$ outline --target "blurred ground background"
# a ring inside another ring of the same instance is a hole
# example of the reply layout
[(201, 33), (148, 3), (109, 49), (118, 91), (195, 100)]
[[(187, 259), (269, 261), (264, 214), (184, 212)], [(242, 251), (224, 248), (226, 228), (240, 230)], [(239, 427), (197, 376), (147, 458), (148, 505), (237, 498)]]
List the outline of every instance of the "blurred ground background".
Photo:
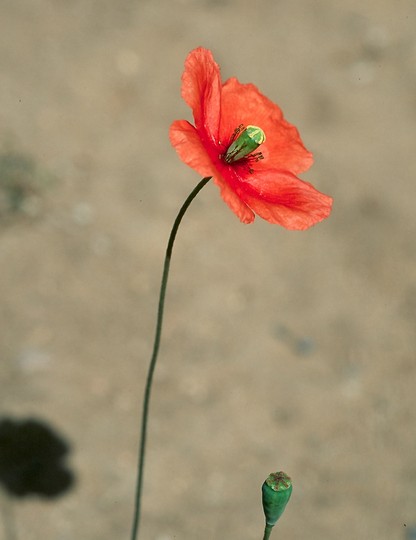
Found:
[[(274, 535), (282, 539), (411, 539), (416, 522), (415, 335), (416, 292), (415, 239), (416, 3), (412, 0), (329, 1), (165, 0), (2, 0), (0, 20), (0, 155), (12, 154), (29, 179), (13, 212), (3, 184), (0, 233), (0, 339), (1, 415), (14, 418), (39, 417), (63, 434), (72, 447), (69, 463), (78, 480), (72, 492), (52, 502), (29, 498), (13, 504), (18, 540), (128, 539), (132, 511), (141, 398), (152, 341), (162, 260), (169, 231), (177, 210), (199, 178), (179, 161), (167, 138), (171, 120), (192, 117), (180, 97), (180, 79), (186, 54), (199, 44), (211, 48), (225, 78), (232, 76), (255, 84), (282, 107), (288, 120), (299, 127), (306, 146), (314, 152), (316, 164), (303, 176), (336, 200), (331, 218), (306, 232), (292, 233), (257, 219), (254, 225), (243, 226), (221, 200), (214, 185), (208, 185), (193, 204), (180, 231), (172, 265), (162, 349), (153, 393), (141, 539), (260, 539), (263, 525), (259, 486), (270, 472), (283, 469), (294, 478), (294, 496)], [(3, 499), (4, 515), (10, 515), (10, 501)], [(5, 160), (0, 175), (5, 178)]]

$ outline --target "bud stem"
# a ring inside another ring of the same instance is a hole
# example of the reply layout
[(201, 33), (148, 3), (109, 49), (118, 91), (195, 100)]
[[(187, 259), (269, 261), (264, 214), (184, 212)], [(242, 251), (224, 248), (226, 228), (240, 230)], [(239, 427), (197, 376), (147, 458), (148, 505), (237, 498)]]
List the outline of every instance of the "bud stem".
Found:
[(263, 540), (269, 540), (273, 526), (270, 526), (266, 525), (265, 528), (264, 533)]

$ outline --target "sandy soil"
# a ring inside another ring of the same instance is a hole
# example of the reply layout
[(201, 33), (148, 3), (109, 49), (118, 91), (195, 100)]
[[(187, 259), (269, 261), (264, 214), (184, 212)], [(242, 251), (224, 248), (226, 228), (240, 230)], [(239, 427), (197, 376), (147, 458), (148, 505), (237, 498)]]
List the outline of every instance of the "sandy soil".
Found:
[(284, 469), (294, 480), (294, 495), (274, 536), (287, 539), (392, 540), (411, 538), (416, 521), (415, 353), (416, 275), (415, 231), (416, 7), (414, 0), (281, 1), (147, 0), (2, 0), (0, 22), (0, 151), (32, 156), (39, 177), (54, 178), (12, 214), (4, 210), (0, 227), (0, 367), (2, 416), (42, 418), (67, 438), (72, 447), (70, 463), (77, 477), (76, 488), (54, 501), (30, 499), (13, 503), (18, 540), (128, 539), (132, 510), (141, 395), (152, 341), (162, 259), (169, 230), (179, 207), (199, 178), (180, 163), (166, 135), (171, 120), (191, 117), (180, 97), (180, 77), (187, 52), (200, 44), (212, 49), (225, 78), (236, 75), (242, 82), (253, 82), (282, 107), (287, 118), (299, 127), (306, 145), (315, 153), (316, 164), (304, 177), (336, 200), (331, 219), (305, 232), (296, 234), (258, 220), (251, 226), (241, 225), (219, 197), (215, 185), (206, 187), (188, 213), (179, 234), (171, 272), (162, 349), (153, 394), (141, 539), (260, 539), (263, 525), (259, 486), (271, 471)]

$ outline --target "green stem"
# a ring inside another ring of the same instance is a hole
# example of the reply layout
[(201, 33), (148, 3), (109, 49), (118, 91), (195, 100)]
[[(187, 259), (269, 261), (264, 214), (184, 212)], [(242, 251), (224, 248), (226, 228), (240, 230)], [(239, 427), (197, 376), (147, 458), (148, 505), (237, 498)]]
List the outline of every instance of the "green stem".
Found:
[(134, 513), (131, 532), (131, 540), (136, 540), (138, 537), (141, 513), (141, 503), (143, 484), (143, 479), (149, 409), (153, 377), (159, 350), (162, 329), (164, 305), (170, 264), (174, 242), (181, 221), (185, 213), (192, 201), (203, 187), (207, 184), (211, 177), (204, 177), (193, 190), (183, 204), (176, 218), (169, 237), (165, 257), (159, 297), (158, 309), (155, 335), (152, 354), (148, 369), (143, 404), (140, 442), (138, 456), (138, 464)]
[(264, 532), (263, 540), (269, 540), (273, 526), (269, 526), (266, 524)]

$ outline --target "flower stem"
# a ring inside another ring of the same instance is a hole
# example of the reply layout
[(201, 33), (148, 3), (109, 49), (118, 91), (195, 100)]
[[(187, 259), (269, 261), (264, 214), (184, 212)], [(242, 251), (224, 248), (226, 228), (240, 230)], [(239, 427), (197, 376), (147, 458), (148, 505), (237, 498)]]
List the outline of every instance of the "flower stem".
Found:
[(183, 204), (176, 218), (169, 237), (165, 257), (160, 290), (155, 335), (152, 356), (149, 364), (144, 395), (142, 413), (141, 432), (138, 456), (138, 465), (136, 485), (135, 504), (131, 533), (131, 540), (136, 540), (138, 537), (141, 513), (141, 503), (143, 484), (143, 479), (149, 409), (153, 377), (159, 350), (163, 319), (164, 305), (168, 279), (170, 263), (175, 239), (181, 221), (186, 211), (193, 200), (202, 188), (207, 184), (211, 177), (205, 177), (200, 181), (187, 198)]
[(264, 532), (263, 540), (269, 540), (273, 526), (269, 526), (266, 524)]

